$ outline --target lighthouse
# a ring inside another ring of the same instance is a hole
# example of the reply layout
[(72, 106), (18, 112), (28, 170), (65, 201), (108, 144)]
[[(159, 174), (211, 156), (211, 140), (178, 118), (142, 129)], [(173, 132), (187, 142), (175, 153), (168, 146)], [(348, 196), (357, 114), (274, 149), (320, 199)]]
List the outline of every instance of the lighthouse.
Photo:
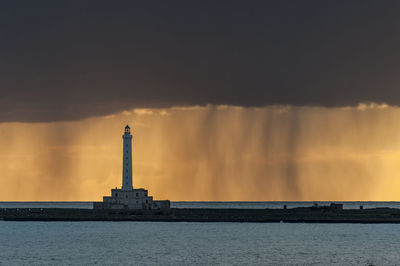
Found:
[(148, 190), (141, 188), (133, 189), (132, 170), (132, 141), (131, 128), (126, 124), (122, 137), (123, 139), (123, 150), (122, 185), (120, 189), (119, 188), (111, 189), (111, 196), (104, 196), (102, 202), (93, 202), (93, 209), (134, 209), (151, 210), (170, 209), (170, 200), (153, 200), (153, 197), (148, 195)]
[(130, 132), (130, 128), (127, 124), (125, 127), (124, 134), (122, 135), (123, 141), (123, 154), (122, 181), (122, 185), (121, 189), (125, 191), (129, 191), (133, 190), (132, 181), (132, 136)]

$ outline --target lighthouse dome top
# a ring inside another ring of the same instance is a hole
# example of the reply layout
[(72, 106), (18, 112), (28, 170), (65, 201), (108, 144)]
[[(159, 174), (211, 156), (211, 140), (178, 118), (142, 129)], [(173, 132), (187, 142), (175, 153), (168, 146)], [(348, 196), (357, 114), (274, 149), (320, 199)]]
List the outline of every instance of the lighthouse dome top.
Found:
[(130, 134), (130, 129), (129, 125), (126, 125), (125, 128), (125, 132), (124, 130), (125, 134)]

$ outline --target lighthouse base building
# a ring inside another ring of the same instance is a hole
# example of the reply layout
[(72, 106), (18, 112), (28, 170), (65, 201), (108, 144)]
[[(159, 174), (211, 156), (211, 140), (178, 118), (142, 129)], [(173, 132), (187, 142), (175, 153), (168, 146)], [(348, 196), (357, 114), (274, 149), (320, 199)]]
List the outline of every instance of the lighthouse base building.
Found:
[(170, 209), (170, 200), (153, 200), (153, 197), (148, 195), (148, 191), (142, 188), (134, 189), (132, 185), (132, 136), (130, 133), (130, 128), (127, 124), (125, 128), (125, 132), (123, 136), (123, 166), (122, 185), (121, 189), (116, 188), (111, 190), (111, 196), (103, 196), (103, 202), (94, 202), (94, 209), (143, 209), (147, 210), (162, 209)]
[(94, 209), (144, 209), (148, 210), (159, 209), (170, 209), (170, 200), (153, 200), (153, 196), (148, 196), (148, 191), (142, 188), (138, 189), (134, 189), (131, 191), (127, 191), (120, 189), (111, 189), (111, 196), (103, 196), (103, 202), (94, 202)]

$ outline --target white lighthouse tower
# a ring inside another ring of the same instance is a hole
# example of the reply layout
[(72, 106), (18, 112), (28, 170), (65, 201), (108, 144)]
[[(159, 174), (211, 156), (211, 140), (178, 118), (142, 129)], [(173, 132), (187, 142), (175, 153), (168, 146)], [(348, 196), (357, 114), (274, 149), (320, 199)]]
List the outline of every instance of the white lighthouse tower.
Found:
[(123, 140), (123, 157), (122, 164), (123, 162), (122, 173), (122, 187), (120, 188), (111, 189), (111, 196), (103, 196), (103, 202), (94, 202), (93, 207), (96, 209), (144, 209), (148, 210), (161, 209), (170, 209), (170, 200), (153, 200), (153, 197), (148, 195), (148, 191), (143, 188), (139, 188), (133, 189), (132, 176), (132, 136), (130, 131), (130, 127), (126, 125), (122, 136)]
[(123, 140), (123, 160), (122, 185), (121, 189), (125, 191), (129, 191), (133, 190), (132, 181), (132, 136), (130, 133), (130, 128), (127, 124), (124, 131), (124, 135), (122, 136)]

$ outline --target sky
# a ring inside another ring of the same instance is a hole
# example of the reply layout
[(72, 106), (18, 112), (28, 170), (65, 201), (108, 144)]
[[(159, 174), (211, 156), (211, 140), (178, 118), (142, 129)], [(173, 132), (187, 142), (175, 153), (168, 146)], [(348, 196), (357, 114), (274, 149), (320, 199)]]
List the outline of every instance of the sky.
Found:
[(126, 123), (134, 126), (134, 186), (146, 187), (155, 196), (176, 200), (400, 200), (394, 188), (400, 168), (396, 162), (400, 160), (398, 119), (400, 96), (398, 72), (400, 68), (400, 34), (399, 1), (206, 1), (113, 1), (11, 1), (0, 3), (0, 200), (99, 200), (111, 187), (120, 186), (122, 142), (120, 136)]

